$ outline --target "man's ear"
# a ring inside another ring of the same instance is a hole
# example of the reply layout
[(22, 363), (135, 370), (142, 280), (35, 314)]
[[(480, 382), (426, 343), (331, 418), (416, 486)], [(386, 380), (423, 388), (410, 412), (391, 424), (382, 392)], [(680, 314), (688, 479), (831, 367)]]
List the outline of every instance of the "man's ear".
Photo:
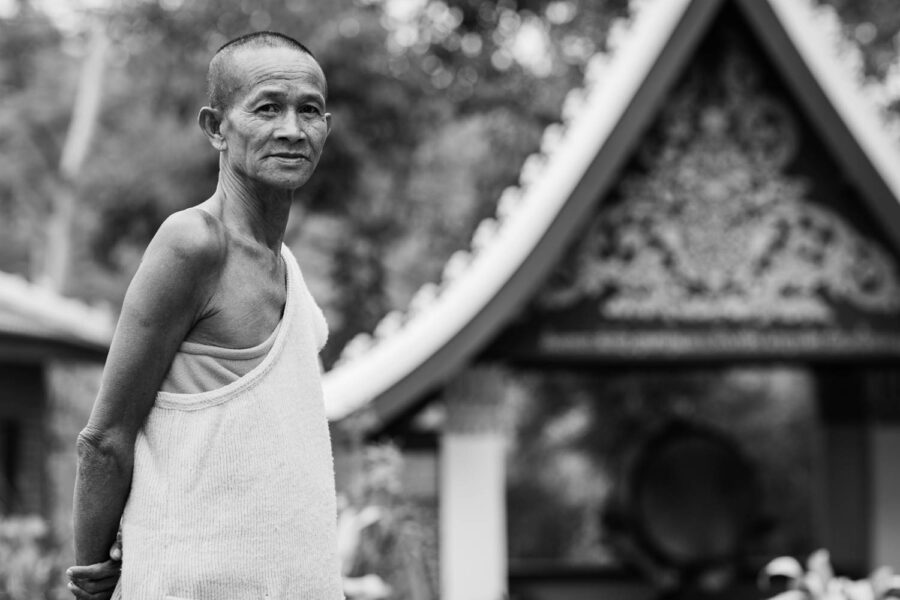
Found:
[(227, 147), (226, 141), (221, 131), (222, 118), (224, 113), (221, 109), (205, 106), (201, 108), (198, 117), (198, 123), (201, 129), (207, 137), (214, 148), (220, 152), (224, 151)]
[(325, 116), (326, 124), (326, 136), (331, 133), (332, 125), (332, 114), (327, 112), (326, 112), (324, 116)]

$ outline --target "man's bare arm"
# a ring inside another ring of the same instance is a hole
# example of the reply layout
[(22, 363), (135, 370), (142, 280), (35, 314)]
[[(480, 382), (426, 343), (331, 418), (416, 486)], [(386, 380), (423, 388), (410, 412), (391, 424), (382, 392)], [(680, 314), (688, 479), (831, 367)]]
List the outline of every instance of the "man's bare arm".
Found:
[(222, 259), (221, 241), (200, 211), (188, 210), (174, 215), (165, 222), (148, 247), (140, 266), (129, 287), (104, 370), (100, 390), (87, 425), (77, 437), (78, 460), (74, 504), (76, 565), (88, 565), (105, 561), (115, 539), (131, 483), (136, 436), (154, 402), (156, 394), (178, 348), (196, 322), (205, 316)]

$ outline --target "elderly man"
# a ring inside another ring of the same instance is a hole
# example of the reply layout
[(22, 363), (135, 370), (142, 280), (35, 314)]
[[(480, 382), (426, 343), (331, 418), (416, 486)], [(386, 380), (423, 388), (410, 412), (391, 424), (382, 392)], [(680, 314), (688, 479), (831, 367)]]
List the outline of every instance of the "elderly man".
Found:
[[(219, 155), (219, 186), (208, 200), (169, 217), (154, 237), (127, 292), (93, 411), (78, 439), (78, 468), (74, 505), (77, 566), (69, 570), (70, 588), (78, 598), (108, 598), (118, 579), (115, 596), (127, 599), (343, 599), (336, 546), (334, 473), (316, 356), (327, 336), (326, 324), (283, 240), (294, 193), (313, 174), (332, 124), (325, 107), (327, 87), (321, 66), (301, 43), (280, 34), (262, 31), (233, 40), (217, 51), (209, 66), (209, 106), (200, 109), (199, 125)], [(125, 555), (119, 580), (115, 562), (105, 559), (120, 527)]]

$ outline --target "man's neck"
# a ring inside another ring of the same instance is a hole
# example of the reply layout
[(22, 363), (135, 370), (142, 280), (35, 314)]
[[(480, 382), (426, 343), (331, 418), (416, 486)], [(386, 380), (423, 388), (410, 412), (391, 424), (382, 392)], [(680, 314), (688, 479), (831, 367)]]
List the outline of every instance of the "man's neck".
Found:
[(256, 241), (278, 255), (283, 241), (295, 190), (273, 189), (236, 176), (226, 171), (220, 171), (216, 192), (212, 199), (218, 206), (220, 217), (225, 225), (242, 236)]

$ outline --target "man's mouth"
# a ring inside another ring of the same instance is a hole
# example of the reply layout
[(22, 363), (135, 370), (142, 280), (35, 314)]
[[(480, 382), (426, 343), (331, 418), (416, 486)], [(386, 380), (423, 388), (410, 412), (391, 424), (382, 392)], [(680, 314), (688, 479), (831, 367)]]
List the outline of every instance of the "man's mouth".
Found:
[(308, 160), (308, 158), (305, 154), (299, 153), (281, 152), (283, 153), (274, 153), (269, 156), (288, 160), (299, 160), (301, 159)]

